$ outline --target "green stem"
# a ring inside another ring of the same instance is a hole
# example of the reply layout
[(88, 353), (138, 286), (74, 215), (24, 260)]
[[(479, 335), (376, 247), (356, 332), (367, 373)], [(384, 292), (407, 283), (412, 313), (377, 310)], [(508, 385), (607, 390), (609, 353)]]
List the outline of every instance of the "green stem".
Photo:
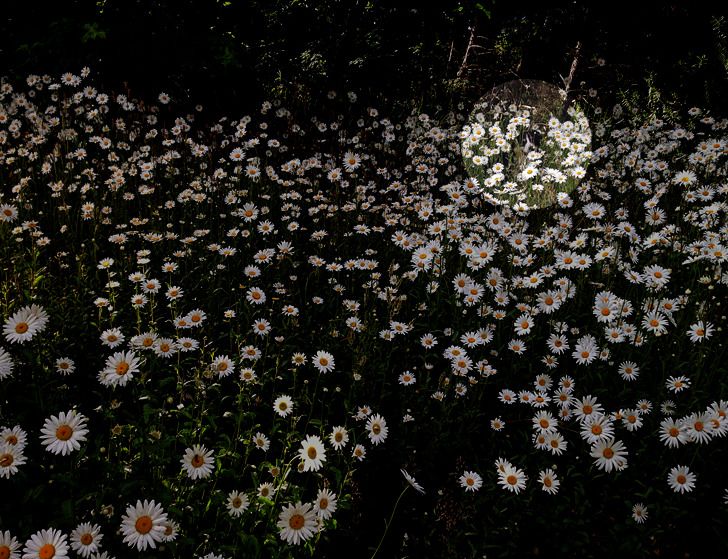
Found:
[(378, 553), (387, 534), (392, 522), (395, 513), (399, 503), (401, 499), (407, 491), (411, 485), (407, 484), (401, 493), (396, 501), (393, 509), (388, 521), (385, 524), (385, 530), (381, 538), (377, 547), (372, 555), (369, 559), (373, 559)]

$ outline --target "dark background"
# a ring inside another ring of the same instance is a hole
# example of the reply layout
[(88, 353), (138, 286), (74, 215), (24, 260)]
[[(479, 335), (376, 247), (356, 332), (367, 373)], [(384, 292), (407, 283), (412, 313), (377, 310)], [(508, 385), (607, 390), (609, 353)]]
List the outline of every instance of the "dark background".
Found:
[[(68, 0), (53, 3), (32, 0), (7, 3), (0, 30), (0, 74), (21, 79), (30, 73), (59, 75), (89, 65), (96, 83), (118, 93), (128, 88), (134, 96), (144, 98), (165, 91), (179, 101), (202, 104), (216, 112), (241, 110), (275, 95), (304, 104), (313, 103), (321, 92), (354, 90), (383, 104), (448, 105), (454, 100), (476, 98), (488, 87), (516, 77), (542, 79), (558, 83), (569, 71), (578, 43), (582, 43), (573, 87), (583, 80), (603, 94), (633, 87), (650, 96), (674, 97), (685, 103), (716, 107), (725, 102), (728, 55), (728, 21), (716, 3), (668, 1), (620, 3), (608, 2), (522, 2), (451, 0), (437, 2), (353, 0)], [(595, 65), (598, 56), (606, 61), (604, 68)]]

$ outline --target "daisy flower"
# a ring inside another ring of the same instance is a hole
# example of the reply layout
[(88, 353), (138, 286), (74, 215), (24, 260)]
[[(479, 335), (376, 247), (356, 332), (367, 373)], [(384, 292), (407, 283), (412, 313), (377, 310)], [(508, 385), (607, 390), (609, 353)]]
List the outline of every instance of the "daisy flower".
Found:
[(335, 366), (334, 357), (329, 353), (325, 351), (318, 351), (312, 358), (312, 362), (317, 369), (322, 373), (327, 373), (334, 370)]
[(147, 547), (156, 548), (156, 543), (163, 541), (166, 528), (167, 515), (159, 504), (145, 499), (143, 503), (140, 499), (134, 506), (127, 506), (126, 512), (122, 517), (121, 530), (124, 535), (123, 541), (131, 547), (136, 547), (138, 551), (145, 551)]
[(386, 439), (388, 432), (388, 428), (385, 420), (380, 414), (375, 414), (370, 416), (367, 422), (366, 426), (369, 438), (374, 445), (377, 445)]
[(640, 524), (644, 523), (648, 516), (648, 512), (647, 508), (644, 504), (640, 503), (636, 503), (632, 508), (632, 516), (635, 522)]
[(257, 432), (252, 440), (256, 447), (264, 452), (268, 450), (270, 446), (270, 442), (267, 436), (261, 432)]
[(715, 429), (709, 414), (705, 413), (694, 413), (683, 420), (683, 424), (686, 428), (686, 433), (690, 442), (696, 442), (701, 444), (710, 442)]
[(246, 299), (249, 303), (257, 305), (263, 304), (266, 300), (266, 296), (265, 292), (261, 289), (257, 287), (253, 287), (248, 290), (246, 295)]
[(157, 339), (154, 344), (152, 348), (156, 355), (165, 358), (169, 358), (177, 352), (177, 345), (174, 340), (170, 338), (163, 337)]
[(125, 338), (121, 331), (117, 328), (111, 328), (113, 329), (108, 329), (103, 332), (100, 337), (102, 343), (110, 348), (114, 348), (120, 345), (124, 342)]
[(585, 419), (581, 426), (581, 437), (591, 444), (594, 444), (600, 441), (608, 439), (612, 437), (614, 432), (614, 426), (611, 420), (606, 416), (602, 414), (596, 414)]
[(699, 321), (691, 325), (687, 332), (690, 338), (691, 342), (695, 343), (699, 343), (706, 339), (710, 338), (712, 336), (714, 328), (711, 323), (704, 323), (703, 321)]
[(163, 542), (167, 542), (175, 540), (179, 532), (179, 526), (177, 522), (173, 520), (168, 519), (162, 523), (165, 530), (162, 539)]
[(15, 447), (19, 450), (23, 450), (27, 442), (27, 434), (23, 429), (16, 425), (15, 427), (11, 428), (4, 427), (0, 432), (0, 444), (6, 443)]
[(414, 374), (409, 371), (405, 371), (404, 373), (400, 374), (399, 379), (399, 383), (405, 386), (413, 385), (416, 381), (416, 378)]
[(361, 444), (357, 444), (354, 448), (352, 453), (352, 457), (356, 458), (359, 461), (363, 461), (366, 456), (366, 448)]
[(75, 528), (71, 533), (70, 540), (71, 544), (71, 548), (84, 558), (87, 558), (98, 550), (100, 542), (103, 537), (100, 526), (89, 523), (82, 523)]
[(145, 282), (141, 282), (141, 288), (144, 293), (148, 294), (152, 293), (153, 294), (158, 292), (161, 287), (161, 283), (156, 279), (147, 279), (143, 281)]
[(211, 474), (214, 467), (213, 450), (207, 450), (204, 445), (193, 445), (193, 448), (187, 448), (181, 462), (183, 468), (187, 473), (188, 477), (194, 480), (208, 478)]
[(8, 377), (12, 374), (14, 367), (14, 363), (10, 354), (6, 352), (3, 348), (0, 348), (0, 380)]
[(0, 221), (5, 222), (11, 222), (16, 220), (18, 216), (18, 211), (16, 205), (2, 204), (0, 207)]
[(69, 375), (75, 371), (75, 365), (74, 361), (67, 357), (63, 357), (56, 360), (55, 364), (57, 372), (62, 375)]
[(423, 494), (425, 493), (424, 489), (416, 480), (416, 479), (405, 470), (401, 469), (400, 471), (409, 485), (415, 489), (418, 493)]
[(301, 447), (297, 453), (303, 462), (303, 471), (318, 471), (326, 460), (326, 453), (322, 440), (316, 435), (309, 435), (301, 443)]
[(181, 298), (184, 294), (184, 290), (177, 286), (170, 286), (167, 290), (165, 294), (166, 298), (171, 301)]
[(692, 491), (695, 486), (696, 475), (690, 472), (688, 467), (679, 465), (671, 469), (668, 475), (668, 483), (672, 490), (676, 492), (683, 493)]
[(308, 540), (316, 533), (317, 529), (316, 515), (312, 509), (312, 505), (309, 503), (302, 504), (299, 500), (296, 504), (289, 504), (281, 511), (277, 525), (279, 529), (279, 534), (281, 539), (290, 544), (297, 545)]
[(294, 405), (293, 401), (289, 396), (284, 394), (280, 396), (275, 400), (273, 404), (273, 408), (276, 413), (282, 417), (285, 417), (292, 413)]
[(181, 352), (189, 352), (194, 351), (199, 348), (199, 342), (193, 338), (185, 337), (181, 337), (175, 342), (177, 346)]
[(532, 418), (533, 428), (544, 434), (547, 433), (552, 433), (556, 431), (558, 426), (555, 418), (547, 411), (540, 411)]
[(592, 445), (590, 455), (595, 459), (595, 463), (599, 469), (609, 472), (613, 470), (622, 470), (627, 467), (627, 461), (626, 457), (628, 453), (624, 445), (621, 441), (617, 441), (612, 437), (607, 439), (598, 441)]
[(343, 448), (347, 444), (349, 440), (348, 431), (342, 426), (337, 426), (332, 429), (331, 435), (330, 433), (329, 437), (329, 441), (331, 445), (335, 450), (339, 450)]
[(200, 309), (194, 309), (188, 313), (185, 317), (190, 324), (194, 327), (200, 327), (207, 317), (206, 313)]
[(527, 477), (523, 471), (510, 465), (506, 465), (503, 471), (499, 471), (499, 479), (498, 484), (504, 488), (517, 494), (526, 487)]
[(670, 376), (666, 381), (666, 387), (676, 393), (677, 393), (690, 387), (690, 382), (687, 376)]
[(277, 492), (272, 484), (268, 482), (265, 482), (260, 484), (258, 488), (257, 493), (259, 497), (270, 498)]
[(9, 318), (5, 321), (3, 332), (5, 337), (8, 342), (21, 344), (30, 340), (38, 333), (44, 329), (48, 321), (48, 315), (38, 304), (24, 307), (16, 312)]
[(9, 478), (18, 472), (18, 467), (26, 463), (26, 459), (23, 453), (23, 446), (15, 445), (3, 441), (0, 445), (0, 478)]
[(464, 473), (460, 476), (459, 480), (460, 486), (464, 488), (466, 492), (467, 491), (474, 492), (478, 490), (482, 487), (483, 482), (481, 476), (475, 472), (471, 471), (464, 471)]
[(229, 375), (233, 373), (235, 369), (235, 365), (233, 361), (226, 355), (222, 355), (215, 358), (211, 365), (211, 369), (218, 374), (219, 379)]
[(249, 506), (250, 502), (247, 494), (236, 491), (231, 491), (228, 495), (226, 505), (229, 514), (233, 517), (239, 517)]
[(265, 336), (269, 334), (271, 330), (271, 326), (269, 321), (265, 319), (258, 319), (253, 323), (252, 328), (253, 333), (260, 336)]
[(256, 375), (253, 369), (248, 367), (246, 367), (241, 369), (240, 374), (240, 379), (248, 384), (256, 380)]
[(15, 537), (13, 537), (9, 531), (0, 532), (0, 557), (7, 559), (20, 559), (20, 554), (17, 550), (20, 549), (20, 544)]
[(68, 551), (67, 536), (58, 530), (52, 528), (47, 530), (41, 530), (32, 535), (30, 539), (26, 542), (23, 551), (23, 559), (59, 559), (68, 556)]
[(624, 361), (620, 366), (618, 371), (620, 375), (624, 380), (631, 381), (636, 379), (639, 375), (639, 368), (634, 362), (628, 361)]
[(46, 420), (41, 431), (41, 442), (45, 446), (47, 451), (56, 454), (65, 455), (80, 449), (80, 443), (86, 440), (86, 436), (89, 431), (86, 427), (87, 418), (74, 410), (66, 412), (62, 412), (57, 416), (52, 416)]
[(105, 367), (98, 375), (99, 381), (106, 386), (124, 386), (132, 378), (135, 373), (139, 372), (139, 366), (141, 361), (133, 351), (118, 352), (107, 358)]
[(540, 472), (539, 477), (539, 482), (541, 483), (541, 487), (543, 491), (553, 495), (557, 493), (559, 489), (560, 483), (555, 473), (552, 469), (548, 468)]
[(313, 508), (314, 511), (320, 519), (325, 520), (329, 519), (336, 510), (337, 506), (337, 495), (327, 489), (319, 490)]

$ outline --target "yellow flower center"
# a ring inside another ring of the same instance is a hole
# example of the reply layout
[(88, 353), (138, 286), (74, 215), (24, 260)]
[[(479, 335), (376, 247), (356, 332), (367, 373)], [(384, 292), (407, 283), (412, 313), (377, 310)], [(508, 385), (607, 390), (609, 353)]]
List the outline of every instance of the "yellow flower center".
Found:
[(38, 557), (41, 559), (50, 559), (54, 557), (56, 552), (55, 547), (51, 544), (44, 544), (38, 551)]
[(88, 533), (84, 533), (80, 538), (81, 545), (82, 544), (86, 546), (90, 545), (93, 541), (93, 536)]
[(308, 457), (313, 460), (314, 459), (317, 457), (317, 449), (312, 446), (308, 448), (307, 453)]
[(73, 430), (70, 426), (66, 425), (60, 425), (56, 430), (56, 438), (61, 441), (66, 441), (70, 439), (73, 434)]
[(305, 517), (300, 514), (295, 514), (290, 517), (289, 522), (289, 527), (294, 530), (298, 530), (302, 529), (305, 523)]
[(18, 334), (23, 334), (27, 332), (29, 328), (29, 325), (25, 322), (19, 322), (15, 327), (15, 332)]
[(138, 518), (135, 523), (135, 530), (139, 533), (143, 535), (148, 534), (152, 530), (153, 524), (152, 518), (148, 515), (143, 515)]
[[(9, 467), (13, 464), (14, 460), (13, 454), (7, 453), (6, 454), (0, 455), (0, 467)], [(2, 559), (2, 555), (0, 555), (0, 559)]]

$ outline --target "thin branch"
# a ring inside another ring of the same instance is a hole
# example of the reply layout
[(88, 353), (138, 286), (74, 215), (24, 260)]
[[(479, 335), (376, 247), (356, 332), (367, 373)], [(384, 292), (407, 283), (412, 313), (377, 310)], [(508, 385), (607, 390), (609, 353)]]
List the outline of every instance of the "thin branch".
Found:
[(572, 82), (577, 68), (581, 47), (581, 43), (582, 42), (578, 41), (575, 48), (575, 53), (573, 58), (568, 76), (566, 78), (562, 78), (564, 85), (566, 94), (568, 95), (570, 88)]
[(465, 51), (463, 59), (460, 67), (456, 75), (459, 79), (465, 69), (467, 64), (467, 60), (474, 41), (475, 35), (475, 27), (469, 27), (470, 35), (467, 47)]

